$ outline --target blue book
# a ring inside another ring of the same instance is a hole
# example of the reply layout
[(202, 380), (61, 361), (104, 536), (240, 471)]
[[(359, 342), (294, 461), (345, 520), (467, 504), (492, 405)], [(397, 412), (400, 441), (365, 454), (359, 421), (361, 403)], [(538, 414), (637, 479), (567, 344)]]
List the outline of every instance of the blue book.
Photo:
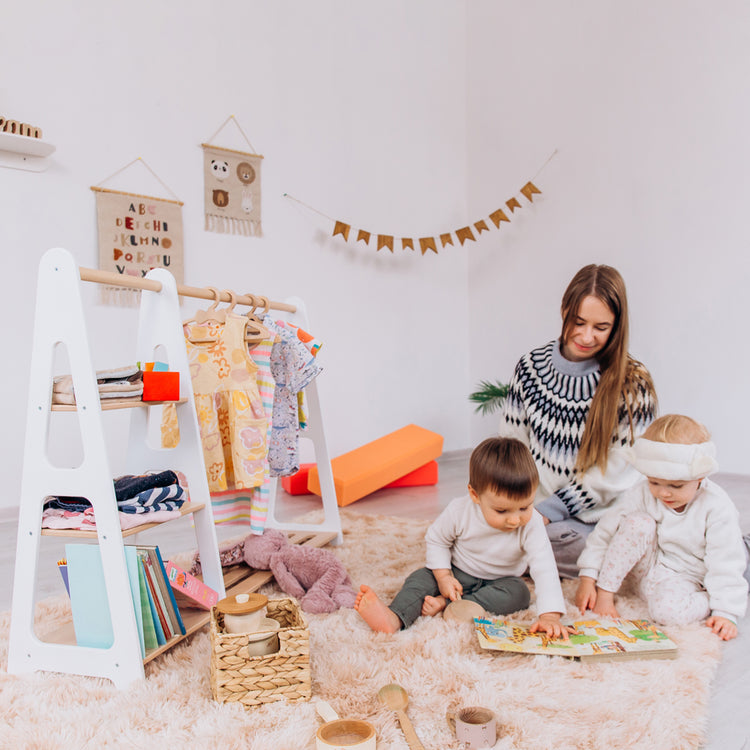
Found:
[(138, 557), (135, 549), (131, 547), (125, 546), (124, 548), (131, 592), (131, 596), (135, 613), (141, 652), (141, 657), (145, 659), (145, 645), (143, 617), (140, 598), (139, 569)]
[[(76, 641), (78, 645), (102, 648), (110, 648), (115, 640), (108, 603), (106, 585), (99, 546), (92, 544), (66, 544), (67, 574)], [(140, 588), (138, 578), (137, 556), (134, 549), (129, 552), (126, 546), (125, 553), (131, 594), (142, 652), (144, 655), (143, 630), (140, 603)]]
[(79, 646), (102, 648), (110, 648), (114, 641), (114, 637), (100, 552), (98, 545), (74, 544), (65, 544), (71, 605), (76, 641)]
[(163, 578), (164, 585), (164, 589), (167, 593), (170, 599), (178, 626), (182, 634), (185, 635), (186, 631), (172, 588), (169, 581), (164, 563), (160, 553), (159, 547), (155, 546), (155, 552)]

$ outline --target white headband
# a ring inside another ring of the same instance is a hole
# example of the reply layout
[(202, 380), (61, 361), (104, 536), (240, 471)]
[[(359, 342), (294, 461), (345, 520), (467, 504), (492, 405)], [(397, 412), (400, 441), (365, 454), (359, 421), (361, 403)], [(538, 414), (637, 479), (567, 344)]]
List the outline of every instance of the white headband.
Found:
[(632, 446), (625, 449), (627, 460), (642, 474), (648, 477), (669, 480), (692, 480), (704, 477), (718, 470), (715, 446), (712, 441), (695, 444), (681, 444), (658, 442), (639, 437)]

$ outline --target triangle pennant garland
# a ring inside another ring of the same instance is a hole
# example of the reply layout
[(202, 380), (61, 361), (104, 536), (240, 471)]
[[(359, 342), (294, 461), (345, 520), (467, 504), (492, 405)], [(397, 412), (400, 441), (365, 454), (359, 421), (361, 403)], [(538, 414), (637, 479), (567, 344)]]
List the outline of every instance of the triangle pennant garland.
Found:
[[(485, 219), (481, 219), (469, 225), (451, 231), (418, 238), (419, 247), (423, 256), (430, 250), (438, 255), (437, 237), (443, 249), (448, 245), (454, 246), (453, 234), (459, 242), (462, 247), (466, 241), (477, 241), (472, 226), (478, 237), (484, 232), (490, 232), (490, 228)], [(376, 245), (377, 252), (386, 247), (393, 254), (395, 239), (394, 235), (375, 233), (377, 238)], [(334, 220), (333, 238), (340, 235), (348, 242), (351, 229), (351, 224), (338, 220)], [(503, 222), (512, 222), (503, 208), (498, 208), (487, 216), (498, 230)], [(533, 182), (529, 181), (519, 191), (529, 202), (533, 204), (533, 196), (543, 193)], [(504, 205), (511, 215), (523, 206), (515, 196), (507, 200)], [(373, 233), (363, 229), (357, 229), (356, 242), (363, 241), (367, 246)], [(400, 237), (402, 250), (415, 250), (415, 239), (408, 237)]]

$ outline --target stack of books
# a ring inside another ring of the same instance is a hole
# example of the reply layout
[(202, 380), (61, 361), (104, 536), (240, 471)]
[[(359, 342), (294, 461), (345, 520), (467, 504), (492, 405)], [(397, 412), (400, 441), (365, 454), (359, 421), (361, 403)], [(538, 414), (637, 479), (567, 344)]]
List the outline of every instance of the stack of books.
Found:
[[(133, 605), (138, 631), (142, 657), (149, 651), (165, 645), (172, 639), (187, 634), (167, 568), (176, 569), (168, 561), (166, 567), (157, 545), (125, 545), (124, 549)], [(99, 545), (81, 544), (67, 544), (65, 565), (59, 565), (64, 576), (70, 597), (77, 645), (103, 648), (108, 648), (114, 643), (114, 638)], [(192, 606), (202, 606), (204, 601), (211, 601), (211, 589), (195, 579), (200, 586), (200, 601), (194, 601), (188, 597), (187, 602), (193, 601)], [(218, 598), (218, 593), (214, 592), (213, 604)]]

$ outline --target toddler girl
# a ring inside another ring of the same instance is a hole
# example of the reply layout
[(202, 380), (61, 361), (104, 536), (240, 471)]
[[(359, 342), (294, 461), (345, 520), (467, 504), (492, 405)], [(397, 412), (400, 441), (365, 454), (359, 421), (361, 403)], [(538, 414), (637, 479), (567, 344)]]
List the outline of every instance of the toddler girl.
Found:
[(631, 569), (639, 580), (640, 592), (647, 603), (650, 619), (665, 625), (677, 625), (702, 620), (724, 641), (737, 635), (736, 620), (746, 612), (748, 584), (743, 576), (746, 565), (746, 556), (736, 508), (726, 493), (705, 476), (717, 470), (714, 447), (706, 428), (686, 416), (668, 415), (655, 420), (627, 452), (628, 460), (646, 479), (624, 494), (602, 518), (589, 536), (584, 550), (578, 560), (580, 579), (575, 601), (581, 612), (590, 609), (603, 616), (618, 617), (613, 598)]

